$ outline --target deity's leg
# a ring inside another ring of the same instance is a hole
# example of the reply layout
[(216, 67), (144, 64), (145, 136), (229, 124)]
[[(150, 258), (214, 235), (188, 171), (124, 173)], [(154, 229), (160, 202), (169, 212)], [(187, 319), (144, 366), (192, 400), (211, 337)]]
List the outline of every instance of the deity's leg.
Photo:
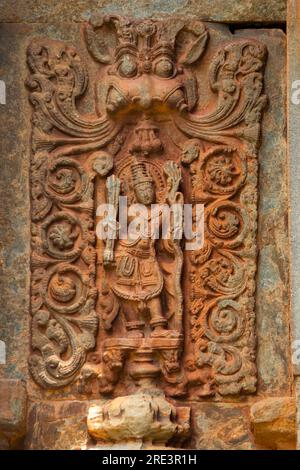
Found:
[(154, 297), (156, 298), (151, 299), (147, 302), (147, 306), (150, 313), (150, 317), (151, 317), (150, 323), (153, 328), (154, 329), (153, 334), (159, 333), (165, 331), (168, 324), (167, 320), (164, 317), (162, 311), (160, 298), (158, 297)]
[(122, 310), (124, 314), (126, 321), (126, 327), (129, 336), (134, 337), (144, 337), (143, 331), (142, 331), (146, 323), (140, 318), (140, 314), (138, 310), (137, 302), (128, 300), (122, 300)]

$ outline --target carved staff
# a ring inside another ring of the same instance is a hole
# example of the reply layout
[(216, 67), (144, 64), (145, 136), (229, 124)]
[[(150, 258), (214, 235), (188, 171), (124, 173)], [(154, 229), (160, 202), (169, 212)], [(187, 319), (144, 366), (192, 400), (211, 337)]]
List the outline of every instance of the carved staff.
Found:
[(170, 230), (172, 249), (176, 262), (174, 286), (178, 301), (177, 301), (175, 317), (175, 327), (177, 331), (182, 332), (183, 314), (183, 299), (181, 285), (181, 278), (183, 263), (183, 255), (180, 243), (182, 232), (183, 219), (182, 218), (183, 214), (180, 206), (182, 207), (184, 202), (182, 193), (178, 191), (180, 183), (182, 178), (180, 169), (174, 161), (167, 161), (164, 166), (164, 172), (167, 178), (167, 202), (172, 209), (173, 213), (173, 219), (171, 222)]
[(113, 261), (114, 251), (114, 246), (117, 233), (117, 218), (119, 202), (120, 188), (120, 180), (114, 175), (112, 175), (106, 179), (107, 196), (108, 204), (112, 206), (115, 210), (109, 210), (108, 215), (108, 230), (105, 249), (104, 248), (103, 261), (105, 265), (109, 264)]

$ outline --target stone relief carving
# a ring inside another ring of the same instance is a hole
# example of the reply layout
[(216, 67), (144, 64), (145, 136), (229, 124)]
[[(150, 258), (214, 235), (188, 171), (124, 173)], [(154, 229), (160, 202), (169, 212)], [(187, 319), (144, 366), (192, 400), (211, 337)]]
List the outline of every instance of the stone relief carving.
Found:
[[(98, 74), (94, 77), (95, 113), (83, 113), (79, 104), (88, 87), (87, 67), (73, 46), (46, 38), (33, 40), (28, 49), (28, 65), (31, 73), (27, 81), (33, 108), (31, 181), (32, 205), (32, 352), (28, 364), (35, 381), (44, 388), (54, 389), (76, 382), (80, 393), (87, 395), (133, 393), (135, 385), (143, 389), (160, 388), (167, 397), (196, 398), (254, 392), (256, 387), (254, 309), (256, 253), (257, 156), (262, 112), (267, 100), (263, 90), (263, 71), (267, 53), (265, 46), (252, 38), (235, 38), (221, 45), (204, 69), (208, 77), (210, 102), (203, 106), (198, 90), (197, 71), (209, 45), (209, 31), (203, 22), (168, 19), (163, 21), (135, 20), (113, 16), (92, 18), (84, 30), (88, 52), (84, 58), (100, 64)], [(96, 237), (97, 208), (100, 203), (111, 203), (118, 213), (119, 195), (126, 196), (131, 203), (143, 203), (148, 209), (147, 221), (151, 223), (150, 206), (155, 202), (167, 205), (204, 204), (205, 242), (200, 249), (186, 251), (183, 242), (174, 237), (174, 223), (170, 228), (170, 238), (153, 240), (151, 233), (132, 241), (118, 238), (104, 242)], [(103, 420), (103, 410), (96, 413)]]

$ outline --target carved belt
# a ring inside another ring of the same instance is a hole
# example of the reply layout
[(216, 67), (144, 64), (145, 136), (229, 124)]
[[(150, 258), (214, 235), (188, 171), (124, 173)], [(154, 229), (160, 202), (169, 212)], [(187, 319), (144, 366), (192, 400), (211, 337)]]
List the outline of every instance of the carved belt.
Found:
[(141, 258), (148, 258), (152, 255), (153, 257), (153, 254), (149, 251), (151, 250), (145, 249), (147, 250), (142, 250), (134, 248), (126, 248), (126, 252), (131, 255), (134, 256)]

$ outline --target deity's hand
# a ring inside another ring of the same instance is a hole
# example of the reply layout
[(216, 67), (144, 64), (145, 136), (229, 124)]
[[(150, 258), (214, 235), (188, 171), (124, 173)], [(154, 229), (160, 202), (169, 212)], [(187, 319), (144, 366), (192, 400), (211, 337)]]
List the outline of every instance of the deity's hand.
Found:
[(170, 203), (175, 203), (176, 201), (176, 195), (178, 191), (180, 182), (181, 182), (181, 171), (180, 169), (174, 161), (167, 161), (164, 167), (164, 172), (167, 177), (167, 182), (168, 196), (167, 196)]
[(114, 255), (113, 250), (112, 250), (109, 248), (105, 248), (103, 254), (103, 264), (106, 266), (108, 266), (112, 264), (114, 259)]
[(113, 157), (107, 152), (102, 151), (98, 151), (93, 154), (94, 161), (93, 159), (93, 168), (96, 173), (101, 177), (108, 175), (110, 171), (113, 167)]

